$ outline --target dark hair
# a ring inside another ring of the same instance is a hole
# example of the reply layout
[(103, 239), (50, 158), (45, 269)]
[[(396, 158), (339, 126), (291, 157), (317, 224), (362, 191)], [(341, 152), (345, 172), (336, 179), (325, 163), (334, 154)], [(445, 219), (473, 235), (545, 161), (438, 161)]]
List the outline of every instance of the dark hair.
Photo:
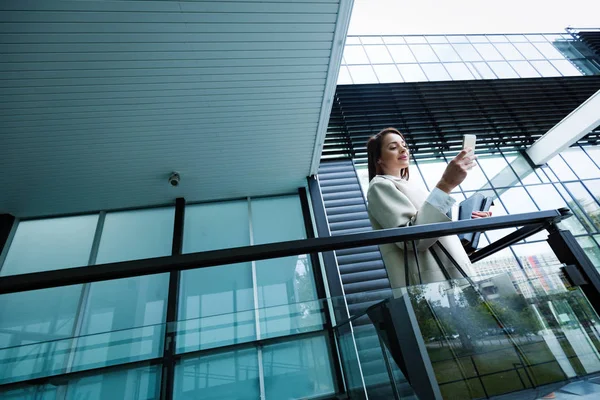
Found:
[[(382, 130), (376, 134), (370, 137), (367, 143), (368, 164), (369, 180), (370, 182), (376, 175), (380, 175), (382, 172), (381, 168), (377, 162), (380, 159), (383, 139), (387, 134), (397, 134), (404, 140), (405, 140), (404, 136), (395, 128), (390, 127)], [(408, 180), (409, 178), (409, 167), (401, 169), (401, 178)]]

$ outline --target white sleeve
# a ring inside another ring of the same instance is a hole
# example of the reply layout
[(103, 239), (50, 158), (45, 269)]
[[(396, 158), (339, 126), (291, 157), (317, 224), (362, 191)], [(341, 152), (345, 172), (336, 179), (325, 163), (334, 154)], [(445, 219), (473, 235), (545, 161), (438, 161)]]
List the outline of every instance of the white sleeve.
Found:
[(428, 197), (425, 201), (432, 205), (445, 215), (457, 201), (448, 194), (436, 187), (431, 191)]

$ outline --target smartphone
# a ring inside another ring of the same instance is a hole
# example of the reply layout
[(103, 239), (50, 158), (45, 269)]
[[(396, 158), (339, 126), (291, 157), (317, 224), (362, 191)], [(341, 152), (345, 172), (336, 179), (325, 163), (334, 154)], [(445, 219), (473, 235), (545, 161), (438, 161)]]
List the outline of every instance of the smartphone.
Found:
[(476, 135), (469, 134), (465, 134), (464, 136), (463, 134), (463, 140), (462, 147), (463, 149), (467, 148), (471, 148), (474, 152), (475, 151), (476, 141)]

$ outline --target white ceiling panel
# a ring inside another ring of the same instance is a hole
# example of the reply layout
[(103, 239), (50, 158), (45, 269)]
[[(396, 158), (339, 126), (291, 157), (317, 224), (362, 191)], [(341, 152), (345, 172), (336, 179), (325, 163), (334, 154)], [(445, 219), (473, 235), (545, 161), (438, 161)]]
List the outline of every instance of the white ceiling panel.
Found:
[[(315, 169), (321, 151), (353, 1), (340, 0), (200, 1), (5, 0), (0, 3), (0, 213), (8, 212), (20, 218), (168, 204), (178, 196), (192, 202), (294, 192)], [(173, 189), (166, 180), (173, 170), (181, 174), (181, 185)]]

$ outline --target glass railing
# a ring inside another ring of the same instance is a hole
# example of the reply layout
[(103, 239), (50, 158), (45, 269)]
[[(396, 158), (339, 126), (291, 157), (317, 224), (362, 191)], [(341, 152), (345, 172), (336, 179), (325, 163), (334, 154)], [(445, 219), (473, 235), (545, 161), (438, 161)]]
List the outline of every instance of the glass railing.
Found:
[(0, 385), (10, 383), (112, 366), (156, 359), (163, 356), (163, 349), (166, 335), (174, 334), (176, 349), (175, 353), (182, 356), (222, 347), (240, 345), (284, 337), (290, 339), (307, 333), (323, 331), (325, 327), (327, 305), (343, 301), (342, 297), (316, 300), (251, 309), (246, 309), (228, 313), (215, 314), (168, 323), (155, 324), (77, 336), (54, 338), (50, 335), (23, 331), (6, 331), (1, 334), (10, 338), (11, 344), (0, 346)]
[[(471, 399), (486, 398), (535, 388), (541, 397), (555, 390), (552, 384), (570, 381), (600, 372), (600, 319), (580, 288), (572, 286), (558, 265), (538, 268), (537, 276), (518, 281), (509, 273), (477, 278), (471, 282), (461, 279), (412, 286), (394, 290), (390, 297), (360, 314), (353, 315), (352, 320), (360, 320), (369, 316), (381, 339), (381, 355), (391, 354), (381, 362), (391, 363), (387, 368), (398, 399), (404, 397), (399, 393), (408, 381), (418, 397), (425, 397), (428, 389), (446, 399)], [(411, 380), (411, 372), (416, 366), (406, 361), (415, 353), (431, 367), (430, 388), (422, 388), (426, 383)], [(398, 304), (408, 305), (408, 313), (415, 316), (414, 323), (410, 323), (410, 318), (394, 311)], [(392, 328), (394, 318), (402, 318), (403, 323)], [(524, 285), (529, 286), (530, 290), (519, 290)], [(338, 330), (351, 320), (340, 323)], [(412, 342), (406, 335), (414, 335)]]

